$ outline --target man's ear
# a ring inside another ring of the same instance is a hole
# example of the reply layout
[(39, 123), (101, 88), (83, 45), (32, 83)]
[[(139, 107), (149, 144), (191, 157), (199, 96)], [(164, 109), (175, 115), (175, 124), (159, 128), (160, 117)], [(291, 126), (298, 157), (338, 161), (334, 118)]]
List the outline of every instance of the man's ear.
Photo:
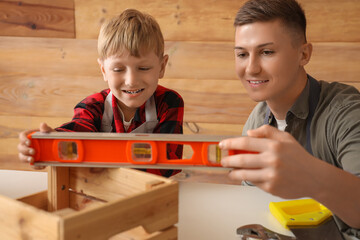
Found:
[(102, 61), (99, 57), (97, 60), (97, 61), (99, 65), (101, 72), (103, 76), (103, 78), (105, 82), (107, 81), (106, 77), (106, 73), (104, 68), (104, 64), (103, 59)]
[(310, 60), (312, 53), (312, 44), (310, 43), (306, 43), (302, 45), (300, 51), (301, 51), (301, 55), (300, 64), (301, 66), (305, 66)]
[(166, 54), (165, 54), (162, 59), (161, 63), (161, 67), (160, 71), (159, 76), (160, 79), (164, 77), (165, 71), (169, 56)]

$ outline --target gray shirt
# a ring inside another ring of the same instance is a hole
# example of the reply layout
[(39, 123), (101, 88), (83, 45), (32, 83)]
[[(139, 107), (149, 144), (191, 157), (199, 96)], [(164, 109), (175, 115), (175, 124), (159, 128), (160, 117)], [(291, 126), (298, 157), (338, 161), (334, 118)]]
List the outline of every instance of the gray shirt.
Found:
[[(331, 83), (321, 81), (319, 82), (321, 90), (318, 103), (311, 123), (310, 134), (312, 151), (314, 156), (335, 166), (360, 177), (360, 94), (358, 90), (351, 86), (335, 82)], [(302, 146), (306, 147), (306, 130), (307, 118), (309, 111), (309, 82), (302, 93), (288, 112), (285, 119), (287, 124), (285, 130), (295, 137)], [(254, 129), (264, 125), (264, 122), (267, 106), (266, 102), (261, 102), (254, 108), (245, 125), (243, 131), (244, 136), (248, 129)], [(276, 127), (276, 120), (270, 113), (269, 124)], [(351, 233), (360, 237), (360, 230), (348, 229)], [(343, 231), (348, 228), (343, 223), (339, 223)]]

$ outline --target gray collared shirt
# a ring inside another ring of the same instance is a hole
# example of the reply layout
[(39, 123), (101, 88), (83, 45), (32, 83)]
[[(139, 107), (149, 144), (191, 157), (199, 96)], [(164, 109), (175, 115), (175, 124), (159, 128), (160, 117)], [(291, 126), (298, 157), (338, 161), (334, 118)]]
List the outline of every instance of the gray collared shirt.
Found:
[[(360, 177), (360, 94), (358, 90), (351, 86), (335, 82), (330, 83), (323, 81), (319, 82), (321, 90), (318, 104), (311, 123), (310, 134), (312, 151), (314, 156), (335, 166)], [(307, 118), (309, 111), (309, 82), (299, 97), (288, 112), (285, 119), (287, 124), (285, 131), (289, 132), (304, 148), (306, 145), (306, 128)], [(254, 108), (247, 121), (243, 129), (243, 135), (246, 135), (246, 130), (258, 128), (263, 125), (267, 106), (266, 102), (261, 102)], [(350, 235), (354, 235), (360, 238), (360, 230), (348, 228), (344, 223), (338, 222), (342, 231), (347, 231)], [(270, 114), (269, 124), (276, 127), (276, 119)]]
[[(360, 177), (360, 94), (358, 90), (351, 86), (335, 82), (331, 83), (319, 81), (321, 89), (319, 101), (312, 121), (310, 130), (311, 134), (311, 145), (314, 156), (356, 175)], [(307, 118), (309, 111), (309, 105), (308, 101), (309, 95), (309, 84), (307, 84), (302, 93), (288, 112), (286, 116), (286, 120), (287, 126), (285, 130), (295, 137), (302, 146), (306, 147), (306, 128)], [(267, 107), (266, 102), (261, 102), (254, 108), (247, 121), (243, 129), (243, 136), (248, 129), (254, 129), (263, 125)], [(269, 123), (276, 127), (276, 121), (274, 117), (270, 116)]]

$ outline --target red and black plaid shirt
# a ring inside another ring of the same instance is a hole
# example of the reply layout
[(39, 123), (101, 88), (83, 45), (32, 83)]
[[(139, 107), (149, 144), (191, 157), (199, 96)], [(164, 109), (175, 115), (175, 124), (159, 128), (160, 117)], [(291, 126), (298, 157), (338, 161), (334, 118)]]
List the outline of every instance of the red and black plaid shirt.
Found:
[[(159, 85), (154, 93), (154, 99), (155, 99), (158, 123), (153, 132), (154, 133), (170, 133), (183, 134), (182, 122), (183, 124), (184, 103), (180, 95), (176, 92)], [(107, 89), (87, 97), (75, 106), (73, 119), (70, 122), (66, 123), (55, 129), (57, 131), (80, 132), (100, 132), (105, 100), (111, 89)], [(146, 121), (145, 114), (145, 103), (138, 108), (127, 132), (129, 132), (138, 127)], [(125, 132), (122, 117), (117, 106), (113, 105), (114, 118), (112, 131), (121, 133)], [(182, 159), (182, 146), (173, 144), (168, 149), (168, 159)], [(178, 172), (173, 170), (147, 169), (145, 171), (168, 177)]]

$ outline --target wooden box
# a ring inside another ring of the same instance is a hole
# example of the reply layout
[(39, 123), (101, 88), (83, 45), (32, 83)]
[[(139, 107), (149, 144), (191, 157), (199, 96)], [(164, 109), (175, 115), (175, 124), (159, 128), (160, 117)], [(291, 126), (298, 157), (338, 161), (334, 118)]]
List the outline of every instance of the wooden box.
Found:
[(0, 195), (0, 239), (25, 239), (64, 240), (81, 239), (85, 240), (118, 239), (150, 239), (154, 240), (169, 239), (177, 239), (177, 229), (174, 225), (178, 220), (178, 182), (137, 170), (121, 168), (117, 169), (111, 168), (84, 168), (50, 167), (48, 172), (49, 180), (48, 191), (42, 192), (16, 200)]

